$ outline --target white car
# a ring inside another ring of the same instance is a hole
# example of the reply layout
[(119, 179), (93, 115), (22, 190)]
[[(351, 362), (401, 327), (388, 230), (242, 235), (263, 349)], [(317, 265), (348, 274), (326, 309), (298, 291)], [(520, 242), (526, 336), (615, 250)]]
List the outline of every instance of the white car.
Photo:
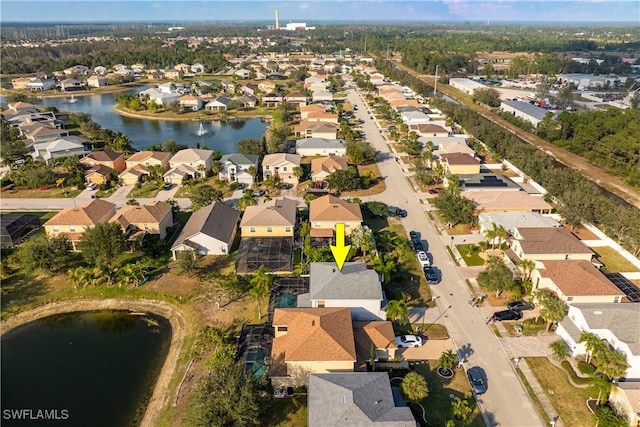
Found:
[(430, 267), (431, 265), (430, 260), (426, 252), (422, 251), (417, 251), (416, 255), (420, 264), (421, 268)]
[(89, 183), (86, 187), (87, 189), (91, 191), (96, 190), (98, 186), (97, 185), (96, 183)]
[(423, 341), (422, 337), (414, 335), (403, 335), (395, 337), (395, 341), (398, 347), (419, 347), (423, 345)]

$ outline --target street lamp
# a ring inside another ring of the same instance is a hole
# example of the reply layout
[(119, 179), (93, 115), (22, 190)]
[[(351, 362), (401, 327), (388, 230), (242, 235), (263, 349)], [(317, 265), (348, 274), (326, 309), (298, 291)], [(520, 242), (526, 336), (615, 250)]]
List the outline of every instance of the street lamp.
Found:
[[(446, 312), (453, 307), (450, 304), (435, 320), (425, 329), (423, 329), (422, 334), (426, 336), (426, 333), (431, 326), (436, 323), (436, 321), (443, 317)], [(424, 315), (423, 317), (423, 323), (424, 321)]]

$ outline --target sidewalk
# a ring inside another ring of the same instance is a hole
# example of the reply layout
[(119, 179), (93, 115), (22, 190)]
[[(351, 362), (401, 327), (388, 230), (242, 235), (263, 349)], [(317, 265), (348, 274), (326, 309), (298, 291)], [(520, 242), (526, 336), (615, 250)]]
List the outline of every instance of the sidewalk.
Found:
[(552, 421), (555, 420), (554, 427), (564, 427), (564, 424), (555, 410), (555, 409), (549, 400), (545, 392), (530, 369), (525, 359), (523, 357), (517, 364), (517, 369), (520, 369), (530, 387), (542, 406), (546, 414)]

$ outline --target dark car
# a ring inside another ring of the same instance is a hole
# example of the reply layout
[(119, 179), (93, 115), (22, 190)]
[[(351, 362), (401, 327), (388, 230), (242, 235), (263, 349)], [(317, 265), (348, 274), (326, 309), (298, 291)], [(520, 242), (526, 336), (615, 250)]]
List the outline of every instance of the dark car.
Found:
[(359, 124), (363, 124), (366, 122), (362, 119), (359, 119), (357, 120)]
[(428, 284), (435, 284), (439, 283), (438, 276), (436, 270), (432, 267), (425, 267), (423, 270), (426, 279)]
[(478, 367), (472, 367), (467, 370), (467, 376), (472, 389), (475, 394), (482, 394), (486, 392), (487, 388), (486, 383), (484, 379), (484, 374), (482, 369)]
[(170, 183), (164, 183), (163, 185), (163, 189), (165, 190), (169, 190), (172, 186), (172, 184)]
[(245, 189), (247, 188), (247, 184), (242, 183), (238, 183), (236, 187), (236, 189), (241, 190)]
[(518, 320), (522, 318), (523, 316), (522, 312), (517, 310), (502, 310), (504, 311), (495, 312), (492, 317), (493, 319), (497, 321), (512, 320)]
[(293, 184), (289, 183), (282, 183), (281, 186), (282, 189), (289, 189), (293, 188)]
[(507, 308), (511, 310), (519, 310), (517, 311), (526, 310), (531, 310), (535, 307), (532, 303), (524, 301), (515, 301), (507, 304)]
[(409, 234), (409, 236), (411, 240), (419, 238), (418, 237), (418, 233), (415, 231), (410, 231)]
[(266, 191), (262, 189), (258, 189), (260, 190), (256, 190), (254, 193), (255, 196), (260, 197), (266, 194)]
[(410, 244), (414, 251), (424, 251), (424, 246), (421, 240), (416, 237), (417, 238), (411, 239)]
[(434, 189), (429, 189), (428, 192), (430, 194), (437, 194), (440, 192), (437, 189), (433, 188)]

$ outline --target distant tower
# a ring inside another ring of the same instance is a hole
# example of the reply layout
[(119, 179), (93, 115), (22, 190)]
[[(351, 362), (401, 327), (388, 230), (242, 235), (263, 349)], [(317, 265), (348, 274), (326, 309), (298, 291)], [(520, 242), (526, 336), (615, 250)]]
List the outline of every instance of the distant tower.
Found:
[(279, 28), (279, 10), (277, 9), (275, 9), (275, 29), (278, 30)]

